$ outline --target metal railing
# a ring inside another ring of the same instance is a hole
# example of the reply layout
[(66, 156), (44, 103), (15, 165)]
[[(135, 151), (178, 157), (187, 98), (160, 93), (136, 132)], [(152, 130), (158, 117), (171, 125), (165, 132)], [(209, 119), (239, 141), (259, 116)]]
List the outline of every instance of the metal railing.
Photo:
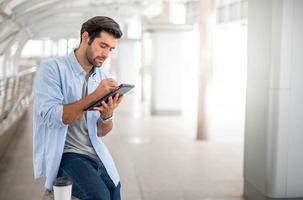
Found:
[(34, 78), (35, 77), (36, 67), (33, 67), (18, 74), (18, 75), (2, 79), (0, 79), (0, 135), (16, 120), (24, 113), (30, 104), (32, 97), (32, 90)]

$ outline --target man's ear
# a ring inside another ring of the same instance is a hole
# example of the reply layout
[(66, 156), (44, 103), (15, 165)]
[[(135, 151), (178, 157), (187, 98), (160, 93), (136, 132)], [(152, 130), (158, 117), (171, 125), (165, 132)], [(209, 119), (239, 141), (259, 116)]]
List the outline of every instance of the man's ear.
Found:
[(82, 41), (84, 44), (88, 44), (89, 40), (89, 36), (88, 32), (84, 31), (86, 32), (83, 32), (81, 38), (82, 36)]

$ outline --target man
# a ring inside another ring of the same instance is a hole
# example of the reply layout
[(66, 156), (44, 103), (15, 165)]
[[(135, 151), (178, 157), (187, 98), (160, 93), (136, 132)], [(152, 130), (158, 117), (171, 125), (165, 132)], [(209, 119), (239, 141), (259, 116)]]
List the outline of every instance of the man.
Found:
[(103, 63), (107, 58), (112, 50), (116, 48), (117, 40), (121, 38), (122, 33), (118, 24), (110, 18), (102, 16), (98, 16), (90, 19), (82, 25), (80, 37), (80, 46), (67, 56), (55, 58), (42, 63), (37, 73), (34, 88), (34, 111), (33, 116), (34, 148), (34, 170), (35, 178), (46, 176), (46, 181), (45, 186), (47, 190), (51, 190), (56, 177), (67, 176), (73, 179), (73, 184), (72, 195), (82, 200), (116, 200), (120, 199), (120, 187), (119, 176), (114, 163), (110, 154), (100, 137), (104, 136), (110, 132), (113, 126), (112, 121), (113, 112), (122, 100), (122, 96), (117, 95), (112, 98), (110, 97), (108, 103), (102, 102), (101, 106), (95, 107), (95, 111), (83, 111), (86, 107), (119, 85), (114, 79), (109, 78), (109, 74), (101, 67)]

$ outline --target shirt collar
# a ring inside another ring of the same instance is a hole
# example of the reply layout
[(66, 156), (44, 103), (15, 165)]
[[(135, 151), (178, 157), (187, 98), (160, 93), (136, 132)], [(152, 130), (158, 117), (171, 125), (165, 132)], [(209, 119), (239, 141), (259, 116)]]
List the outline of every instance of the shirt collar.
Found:
[(97, 67), (93, 66), (90, 72), (89, 71), (89, 75), (88, 73), (85, 77), (87, 80), (92, 74), (94, 76), (96, 74), (95, 69)]
[(85, 74), (85, 71), (84, 70), (79, 63), (75, 55), (75, 50), (73, 50), (69, 55), (68, 57), (72, 65), (72, 69), (76, 75)]

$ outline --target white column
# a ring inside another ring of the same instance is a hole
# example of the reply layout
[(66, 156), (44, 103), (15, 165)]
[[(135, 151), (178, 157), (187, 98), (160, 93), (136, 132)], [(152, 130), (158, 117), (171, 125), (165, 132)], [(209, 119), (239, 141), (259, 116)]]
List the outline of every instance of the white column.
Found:
[(146, 77), (146, 73), (145, 56), (145, 51), (144, 34), (145, 32), (146, 18), (143, 16), (142, 15), (140, 20), (141, 26), (141, 33), (140, 37), (141, 51), (141, 59), (140, 76), (140, 80), (141, 92), (140, 90), (141, 96), (141, 101), (144, 102), (145, 102), (146, 98), (145, 93), (146, 90), (144, 86), (145, 85)]
[(299, 0), (250, 0), (248, 6), (248, 67), (245, 135), (244, 168), (244, 192), (247, 199), (256, 199), (260, 200), (270, 198), (303, 198), (303, 175), (302, 171), (303, 167), (303, 147), (302, 143), (303, 139), (303, 125), (302, 121), (303, 117), (303, 58), (302, 54), (303, 50), (303, 1)]
[(150, 25), (148, 29), (152, 43), (152, 59), (150, 68), (151, 76), (151, 114), (182, 114), (182, 95), (186, 95), (183, 90), (183, 78), (184, 72), (188, 66), (186, 62), (186, 53), (189, 52), (186, 48), (186, 44), (187, 33), (192, 28), (184, 25), (161, 24), (157, 25)]
[(214, 20), (214, 13), (215, 9), (214, 4), (214, 0), (199, 0), (199, 7), (198, 11), (199, 21), (198, 19), (199, 27), (200, 37), (199, 74), (198, 109), (197, 140), (206, 140), (208, 137), (208, 127), (209, 121), (207, 117), (206, 110), (206, 90), (210, 79), (212, 67), (212, 39)]
[(116, 65), (117, 63), (116, 70), (117, 80), (122, 83), (136, 84), (136, 87), (140, 87), (139, 73), (139, 69), (141, 64), (141, 57), (140, 53), (141, 51), (141, 47), (140, 40), (136, 39), (121, 39), (119, 42), (117, 50)]

